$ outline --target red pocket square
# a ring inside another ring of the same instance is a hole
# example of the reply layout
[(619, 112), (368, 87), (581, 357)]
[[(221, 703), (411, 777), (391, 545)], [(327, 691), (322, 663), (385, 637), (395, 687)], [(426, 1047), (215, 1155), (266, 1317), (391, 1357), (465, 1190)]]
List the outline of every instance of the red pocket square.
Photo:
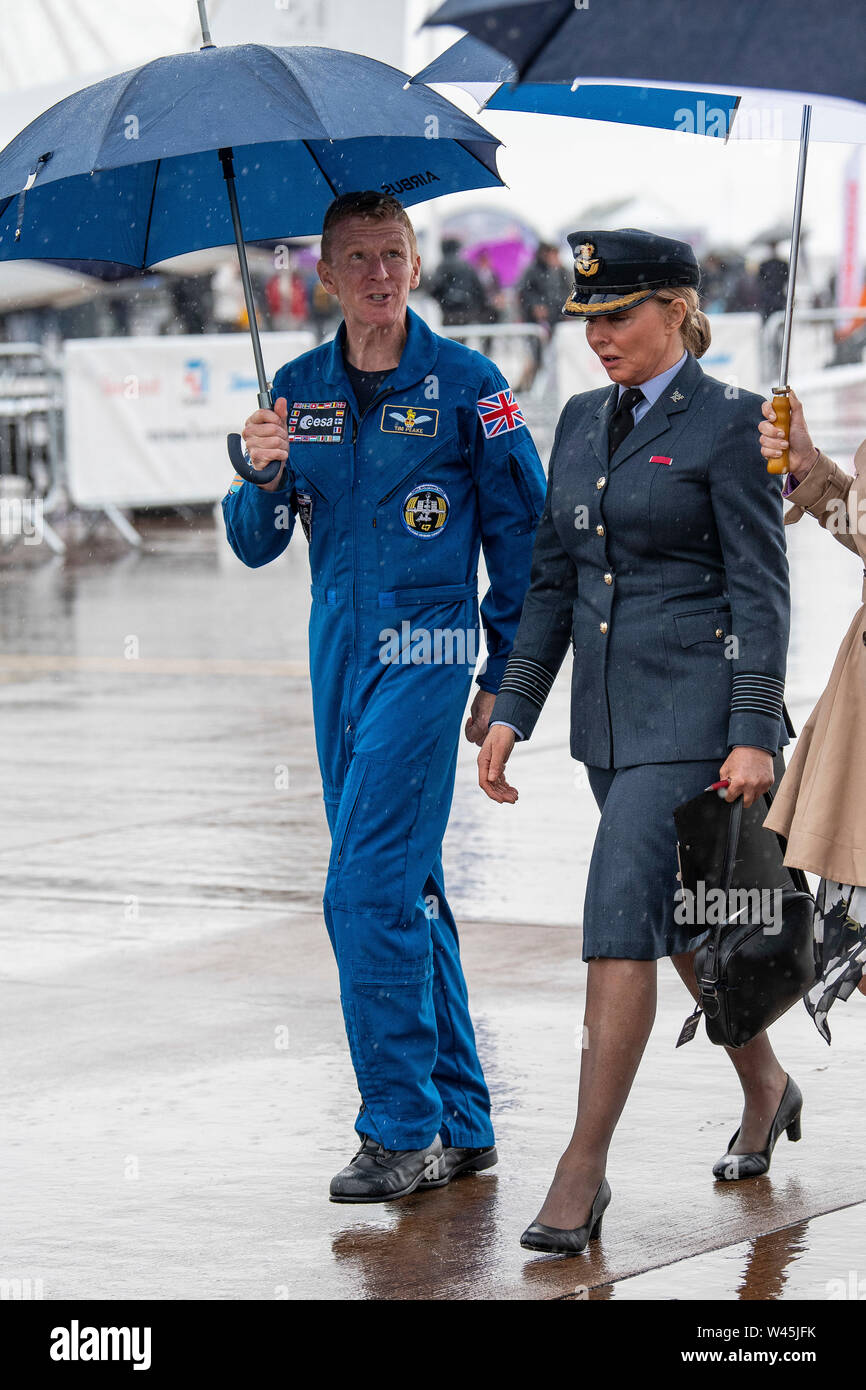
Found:
[(656, 455), (650, 458), (650, 463), (661, 464), (668, 466), (672, 465), (672, 457)]

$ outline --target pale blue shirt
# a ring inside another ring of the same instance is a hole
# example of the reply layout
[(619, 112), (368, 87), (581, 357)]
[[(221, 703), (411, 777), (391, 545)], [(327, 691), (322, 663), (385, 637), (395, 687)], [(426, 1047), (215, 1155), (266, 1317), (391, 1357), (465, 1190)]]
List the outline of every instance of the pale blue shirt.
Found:
[[(645, 399), (639, 402), (632, 410), (633, 417), (636, 425), (671, 383), (686, 361), (688, 355), (685, 350), (680, 359), (673, 367), (641, 384), (639, 388), (643, 393)], [(618, 394), (617, 401), (618, 403), (627, 387), (620, 384)]]
[[(685, 350), (680, 359), (668, 370), (640, 384), (640, 388), (645, 398), (632, 408), (632, 414), (636, 425), (643, 417), (671, 383), (686, 361), (688, 354)], [(499, 720), (493, 720), (491, 726), (502, 723), (515, 732), (518, 739), (522, 741), (524, 736), (515, 726)], [(620, 383), (617, 400), (618, 403), (627, 387)]]

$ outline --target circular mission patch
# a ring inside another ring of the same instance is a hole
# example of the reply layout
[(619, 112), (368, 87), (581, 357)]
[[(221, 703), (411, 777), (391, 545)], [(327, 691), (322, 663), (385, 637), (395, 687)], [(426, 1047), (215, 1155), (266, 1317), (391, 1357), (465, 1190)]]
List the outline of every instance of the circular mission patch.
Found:
[(404, 527), (412, 535), (422, 539), (428, 539), (441, 533), (447, 522), (450, 512), (450, 503), (443, 489), (434, 484), (424, 483), (414, 488), (406, 497), (402, 503), (401, 514)]

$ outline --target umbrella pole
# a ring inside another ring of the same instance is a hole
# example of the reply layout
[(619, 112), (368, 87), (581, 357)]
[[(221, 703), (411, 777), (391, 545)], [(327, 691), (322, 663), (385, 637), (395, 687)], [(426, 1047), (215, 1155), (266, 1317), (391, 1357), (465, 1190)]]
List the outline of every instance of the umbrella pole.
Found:
[(200, 25), (202, 33), (202, 47), (216, 47), (213, 43), (209, 28), (206, 4), (206, 0), (197, 0), (197, 5)]
[[(776, 424), (784, 430), (785, 438), (789, 438), (790, 420), (789, 386), (787, 382), (800, 236), (801, 219), (812, 107), (804, 104), (803, 110), (791, 239), (784, 325), (780, 359), (779, 386), (773, 389), (773, 408), (776, 415)], [(789, 472), (787, 452), (782, 459), (767, 461), (767, 471), (774, 474)]]
[[(272, 409), (272, 396), (264, 365), (259, 334), (253, 293), (248, 266), (237, 197), (233, 164), (233, 151), (229, 146), (218, 151), (227, 188), (247, 314), (259, 388), (258, 395), (258, 404), (261, 409)], [(254, 469), (244, 457), (240, 434), (229, 434), (228, 439), (229, 456), (238, 473), (247, 480), (260, 484), (272, 481), (281, 472), (283, 465), (282, 460), (275, 460), (259, 470)]]

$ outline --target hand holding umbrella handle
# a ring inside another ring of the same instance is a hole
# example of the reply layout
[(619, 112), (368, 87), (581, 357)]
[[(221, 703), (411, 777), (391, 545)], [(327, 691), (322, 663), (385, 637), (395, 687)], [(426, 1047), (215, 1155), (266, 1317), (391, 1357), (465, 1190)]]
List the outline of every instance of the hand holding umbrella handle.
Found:
[(248, 462), (244, 454), (241, 436), (237, 433), (230, 433), (227, 437), (227, 444), (229, 457), (238, 475), (246, 480), (258, 485), (265, 485), (276, 479), (284, 466), (284, 461), (280, 459), (274, 460), (261, 469), (256, 469), (252, 464)]
[[(788, 386), (774, 388), (772, 403), (773, 410), (775, 414), (775, 425), (783, 430), (785, 439), (790, 440), (791, 405), (788, 393)], [(789, 451), (785, 450), (781, 458), (767, 460), (766, 468), (768, 473), (778, 475), (787, 473), (789, 469)]]

